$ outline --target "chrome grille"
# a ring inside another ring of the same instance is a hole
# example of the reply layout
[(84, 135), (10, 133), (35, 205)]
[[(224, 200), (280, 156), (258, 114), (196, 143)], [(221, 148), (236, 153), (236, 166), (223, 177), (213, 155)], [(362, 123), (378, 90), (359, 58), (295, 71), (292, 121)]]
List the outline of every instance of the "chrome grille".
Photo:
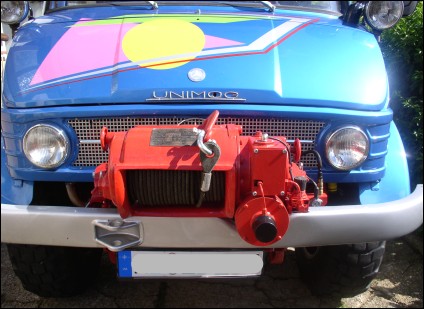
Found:
[[(196, 118), (133, 118), (128, 117), (124, 118), (79, 119), (68, 120), (68, 122), (75, 131), (79, 140), (79, 152), (77, 160), (72, 164), (75, 166), (96, 166), (107, 161), (109, 155), (101, 149), (99, 140), (102, 127), (106, 126), (109, 132), (115, 132), (126, 131), (137, 125), (149, 125), (156, 126), (186, 124), (197, 125), (202, 123), (202, 119)], [(226, 124), (234, 124), (241, 125), (243, 129), (242, 135), (251, 136), (260, 131), (267, 133), (271, 136), (285, 136), (289, 141), (298, 138), (302, 141), (302, 150), (309, 150), (314, 149), (316, 136), (325, 124), (324, 122), (299, 120), (290, 120), (271, 118), (240, 118), (224, 117), (218, 119), (217, 124), (221, 125)], [(316, 163), (313, 155), (309, 155), (302, 159), (305, 167), (314, 167)]]

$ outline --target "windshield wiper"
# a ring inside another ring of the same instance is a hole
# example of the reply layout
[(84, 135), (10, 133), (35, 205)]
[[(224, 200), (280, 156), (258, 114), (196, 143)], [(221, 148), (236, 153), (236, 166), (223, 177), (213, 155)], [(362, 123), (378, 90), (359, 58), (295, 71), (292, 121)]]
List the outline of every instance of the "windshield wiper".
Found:
[(155, 10), (159, 8), (159, 7), (156, 1), (144, 1), (147, 2), (152, 6), (152, 9), (156, 9)]
[(268, 8), (270, 12), (274, 12), (276, 7), (276, 6), (271, 3), (268, 1), (260, 1), (260, 3), (261, 3)]
[[(138, 1), (113, 1), (115, 2), (105, 3), (101, 3), (105, 5), (119, 6), (136, 5), (134, 4), (140, 2)], [(156, 9), (155, 10), (159, 7), (156, 1), (143, 1), (141, 2), (146, 2), (152, 6), (151, 10), (152, 9)]]

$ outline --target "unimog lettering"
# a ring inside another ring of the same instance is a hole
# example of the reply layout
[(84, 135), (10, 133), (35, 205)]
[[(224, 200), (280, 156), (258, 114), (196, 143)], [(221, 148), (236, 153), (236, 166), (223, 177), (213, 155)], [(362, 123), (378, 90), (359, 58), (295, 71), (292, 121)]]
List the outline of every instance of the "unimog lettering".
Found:
[(151, 101), (156, 100), (171, 100), (192, 99), (196, 100), (203, 99), (224, 99), (233, 100), (238, 98), (239, 96), (238, 92), (232, 91), (223, 92), (219, 91), (183, 91), (179, 92), (171, 91), (165, 91), (161, 92), (153, 91), (151, 99), (147, 99)]

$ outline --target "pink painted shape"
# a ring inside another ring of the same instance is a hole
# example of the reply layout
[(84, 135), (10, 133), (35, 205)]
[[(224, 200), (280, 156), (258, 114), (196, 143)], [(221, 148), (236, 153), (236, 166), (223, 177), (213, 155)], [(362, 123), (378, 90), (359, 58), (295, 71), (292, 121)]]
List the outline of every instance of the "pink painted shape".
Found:
[(206, 40), (204, 49), (212, 48), (216, 48), (220, 47), (229, 46), (243, 45), (244, 43), (239, 42), (218, 37), (208, 35), (204, 35)]
[[(78, 27), (71, 27), (53, 47), (36, 72), (30, 84), (32, 85), (44, 82), (61, 77), (109, 66), (128, 60), (122, 50), (121, 43), (123, 38), (129, 29), (138, 24), (128, 23), (130, 24), (102, 25), (97, 25)], [(86, 20), (78, 22), (83, 24)]]

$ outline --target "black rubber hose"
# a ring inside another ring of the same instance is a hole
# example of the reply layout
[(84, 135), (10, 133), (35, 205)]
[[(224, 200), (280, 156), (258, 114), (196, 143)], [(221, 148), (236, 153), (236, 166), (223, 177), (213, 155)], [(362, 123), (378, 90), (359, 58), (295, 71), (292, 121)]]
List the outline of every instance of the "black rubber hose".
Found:
[(303, 156), (309, 154), (314, 154), (315, 157), (317, 161), (318, 165), (318, 170), (321, 171), (322, 169), (322, 160), (320, 154), (319, 155), (318, 151), (314, 150), (309, 150), (307, 151), (302, 151), (301, 156)]
[(318, 191), (319, 191), (318, 194), (319, 195), (323, 193), (323, 181), (322, 164), (322, 160), (320, 154), (315, 150), (309, 150), (307, 151), (303, 151), (301, 154), (301, 156), (309, 154), (314, 154), (315, 157), (317, 162), (318, 168), (318, 184), (319, 182)]
[(318, 186), (314, 180), (308, 177), (309, 181), (312, 182), (315, 188), (314, 189), (314, 199), (318, 199), (319, 194), (319, 190)]

